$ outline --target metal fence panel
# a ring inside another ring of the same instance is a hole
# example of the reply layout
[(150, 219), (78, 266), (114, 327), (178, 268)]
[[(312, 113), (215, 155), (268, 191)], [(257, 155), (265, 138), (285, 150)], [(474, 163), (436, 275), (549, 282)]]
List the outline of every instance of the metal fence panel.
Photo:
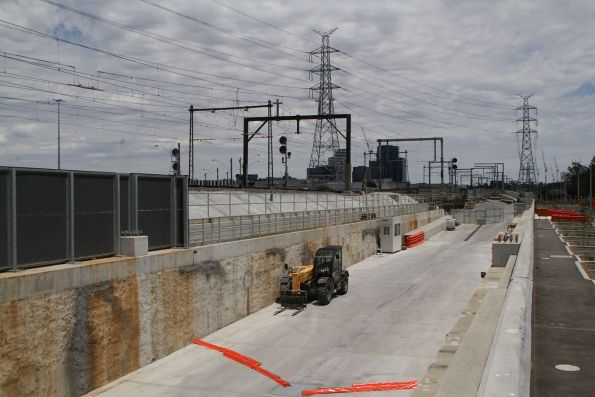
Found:
[(186, 246), (184, 235), (185, 237), (185, 221), (184, 223), (186, 213), (185, 208), (186, 199), (185, 196), (185, 186), (187, 186), (187, 181), (183, 178), (176, 178), (175, 182), (175, 186), (176, 222), (176, 246)]
[(68, 177), (66, 173), (60, 173), (33, 171), (24, 171), (18, 170), (16, 174), (17, 220), (16, 224), (17, 232), (17, 266), (22, 267), (47, 263), (56, 263), (68, 260), (67, 243), (67, 224), (68, 220), (67, 211), (67, 199)]
[(149, 249), (156, 249), (177, 246), (188, 246), (188, 207), (186, 178), (163, 175), (122, 175), (92, 172), (0, 167), (0, 271), (46, 265), (118, 254), (121, 230), (142, 231), (149, 237)]
[(114, 174), (101, 175), (84, 173), (74, 175), (74, 255), (76, 259), (81, 259), (113, 255), (115, 254), (114, 245)]
[(292, 232), (303, 230), (380, 218), (384, 216), (392, 216), (415, 213), (429, 210), (429, 206), (425, 204), (399, 204), (395, 205), (370, 207), (333, 209), (250, 215), (229, 217), (207, 218), (193, 220), (190, 224), (190, 229), (188, 235), (190, 239), (190, 245), (195, 246), (252, 238), (274, 234)]
[(120, 181), (120, 231), (131, 231), (129, 208), (129, 177), (126, 175), (119, 175)]
[(171, 222), (172, 212), (172, 199), (170, 182), (171, 178), (167, 177), (149, 176), (144, 176), (138, 175), (138, 227), (144, 235), (148, 235), (149, 243), (149, 250), (170, 247), (175, 245), (172, 239)]
[(8, 207), (9, 181), (8, 172), (0, 169), (0, 271), (7, 270), (10, 268), (8, 258), (9, 253), (8, 250), (8, 235), (9, 231), (8, 214), (9, 209)]
[(502, 222), (504, 221), (504, 210), (501, 208), (488, 208), (486, 209), (468, 209), (452, 210), (451, 215), (462, 223), (475, 224), (477, 223), (478, 219), (485, 219), (486, 224), (490, 224)]

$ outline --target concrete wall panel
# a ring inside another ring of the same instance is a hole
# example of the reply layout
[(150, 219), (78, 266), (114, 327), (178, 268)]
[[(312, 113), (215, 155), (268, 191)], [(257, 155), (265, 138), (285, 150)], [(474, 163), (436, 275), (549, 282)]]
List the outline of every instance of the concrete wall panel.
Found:
[[(344, 246), (344, 265), (348, 267), (377, 252), (378, 219), (349, 224), (186, 249), (171, 249), (153, 252), (139, 258), (117, 257), (0, 274), (0, 396), (74, 396), (83, 394), (169, 354), (191, 343), (192, 339), (203, 337), (273, 303), (278, 294), (278, 281), (283, 272), (285, 263), (291, 265), (311, 263), (317, 249), (328, 244), (339, 244)], [(403, 216), (406, 221), (404, 232), (442, 216), (440, 210), (429, 213)]]

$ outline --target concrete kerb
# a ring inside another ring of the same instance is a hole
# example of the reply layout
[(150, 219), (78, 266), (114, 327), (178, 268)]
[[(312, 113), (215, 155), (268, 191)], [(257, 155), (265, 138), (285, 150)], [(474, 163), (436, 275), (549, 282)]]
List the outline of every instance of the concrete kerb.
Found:
[(527, 212), (522, 242), (506, 295), (494, 341), (491, 347), (490, 356), (486, 365), (477, 395), (487, 397), (508, 395), (513, 396), (529, 396), (530, 384), (531, 358), (531, 320), (533, 277), (534, 247), (533, 217), (534, 203)]

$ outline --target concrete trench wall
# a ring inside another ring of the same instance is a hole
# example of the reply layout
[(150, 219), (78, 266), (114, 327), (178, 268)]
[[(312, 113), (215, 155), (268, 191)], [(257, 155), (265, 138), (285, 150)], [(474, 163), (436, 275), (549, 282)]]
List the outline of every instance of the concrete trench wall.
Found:
[[(266, 237), (185, 249), (173, 249), (153, 252), (143, 258), (118, 257), (32, 269), (17, 273), (0, 273), (0, 396), (76, 396), (88, 392), (169, 354), (188, 344), (273, 303), (278, 293), (278, 281), (285, 264), (310, 263), (318, 247), (330, 244), (341, 244), (344, 248), (344, 265), (350, 266), (377, 252), (379, 220), (368, 221)], [(404, 233), (442, 217), (441, 210), (403, 216)]]

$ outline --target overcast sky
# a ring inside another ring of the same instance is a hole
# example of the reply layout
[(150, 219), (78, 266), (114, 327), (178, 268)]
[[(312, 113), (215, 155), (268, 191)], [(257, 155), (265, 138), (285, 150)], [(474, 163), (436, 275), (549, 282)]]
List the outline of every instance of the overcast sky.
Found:
[[(317, 66), (305, 55), (320, 46), (320, 37), (312, 29), (323, 31), (338, 28), (331, 38), (331, 45), (342, 52), (332, 54), (331, 62), (343, 70), (332, 73), (333, 81), (342, 88), (334, 91), (336, 112), (353, 114), (353, 164), (361, 165), (366, 148), (362, 127), (373, 148), (377, 138), (445, 137), (445, 158), (458, 157), (460, 167), (470, 167), (475, 162), (505, 162), (506, 174), (517, 179), (519, 166), (518, 113), (513, 110), (523, 103), (517, 94), (534, 94), (529, 102), (538, 108), (538, 136), (534, 153), (543, 180), (542, 150), (550, 172), (556, 158), (561, 171), (573, 160), (588, 161), (595, 153), (595, 1), (587, 0), (494, 1), (490, 0), (328, 1), (151, 0), (141, 1), (0, 0), (0, 165), (55, 168), (57, 164), (57, 103), (52, 99), (61, 99), (62, 168), (106, 171), (169, 173), (170, 148), (181, 142), (184, 174), (188, 172), (188, 107), (252, 105), (279, 98), (283, 114), (316, 114), (316, 103), (308, 97), (308, 88), (316, 84), (304, 70)], [(195, 143), (196, 176), (214, 178), (217, 166), (224, 177), (232, 157), (235, 174), (241, 153), (242, 112), (195, 113), (195, 135), (206, 140)], [(287, 135), (292, 154), (289, 174), (303, 178), (310, 156), (315, 125), (303, 124), (301, 134), (296, 136), (294, 123), (275, 124), (275, 176), (282, 176), (282, 163), (277, 151), (277, 138)], [(421, 181), (422, 162), (433, 159), (432, 143), (408, 143), (400, 146), (408, 152), (411, 181)], [(250, 144), (250, 171), (266, 175), (266, 140), (258, 138)], [(248, 111), (251, 116), (266, 115), (264, 109)]]

